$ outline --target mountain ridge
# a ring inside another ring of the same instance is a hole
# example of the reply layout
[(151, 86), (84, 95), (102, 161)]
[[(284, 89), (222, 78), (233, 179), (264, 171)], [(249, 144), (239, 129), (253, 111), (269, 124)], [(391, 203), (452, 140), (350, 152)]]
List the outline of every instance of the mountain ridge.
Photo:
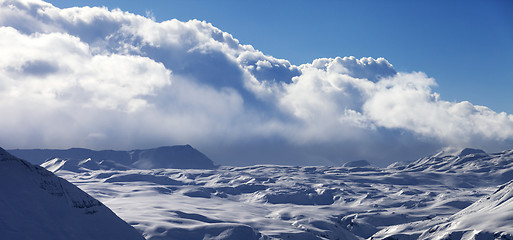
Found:
[(149, 149), (138, 149), (125, 151), (121, 150), (94, 150), (83, 148), (57, 149), (18, 149), (6, 150), (11, 154), (19, 157), (37, 165), (41, 165), (47, 161), (55, 158), (66, 159), (72, 159), (75, 161), (89, 159), (97, 164), (101, 164), (102, 161), (112, 161), (119, 164), (137, 169), (166, 168), (203, 169), (212, 169), (216, 167), (213, 161), (205, 155), (190, 145), (163, 146)]

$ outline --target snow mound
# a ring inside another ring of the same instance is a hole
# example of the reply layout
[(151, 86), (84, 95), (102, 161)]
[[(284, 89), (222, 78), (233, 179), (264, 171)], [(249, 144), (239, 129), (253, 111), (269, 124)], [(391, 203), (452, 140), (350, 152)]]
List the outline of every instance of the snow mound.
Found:
[(18, 149), (8, 150), (9, 153), (17, 157), (25, 160), (33, 164), (38, 165), (43, 163), (48, 160), (56, 158), (67, 159), (78, 159), (82, 160), (90, 158), (95, 161), (108, 160), (112, 160), (119, 163), (127, 165), (130, 164), (131, 160), (130, 155), (128, 151), (118, 151), (110, 150), (96, 151), (88, 149), (80, 148), (71, 148), (66, 150), (48, 149)]
[(189, 145), (184, 145), (182, 146), (173, 146), (161, 147), (153, 149), (143, 150), (134, 150), (130, 152), (133, 163), (130, 165), (140, 169), (168, 168), (191, 169), (211, 169), (215, 167), (212, 161), (206, 156)]
[(466, 148), (459, 151), (455, 152), (442, 151), (432, 156), (422, 158), (406, 166), (406, 169), (415, 170), (429, 170), (444, 171), (467, 170), (473, 170), (478, 169), (484, 165), (490, 165), (494, 163), (487, 161), (493, 158), (485, 152), (481, 150), (475, 149)]
[(84, 172), (94, 170), (127, 170), (131, 169), (131, 168), (122, 164), (109, 160), (96, 161), (91, 159), (92, 158), (81, 159), (57, 158), (53, 158), (39, 165), (54, 173), (61, 170), (65, 170), (75, 172)]
[(466, 148), (459, 151), (443, 151), (432, 156), (422, 158), (409, 164), (403, 165), (390, 166), (389, 168), (393, 169), (409, 171), (425, 171), (451, 173), (464, 172), (470, 174), (482, 174), (483, 178), (492, 179), (498, 184), (502, 184), (512, 179), (513, 179), (513, 150), (503, 151), (503, 152), (488, 154), (482, 150), (476, 149)]
[(212, 223), (190, 228), (180, 228), (168, 229), (166, 230), (162, 229), (160, 233), (155, 233), (151, 238), (160, 239), (188, 240), (192, 239), (215, 240), (257, 240), (261, 239), (261, 234), (249, 226), (240, 224), (218, 223)]
[(305, 188), (301, 189), (269, 189), (265, 191), (260, 192), (256, 194), (256, 198), (260, 201), (273, 204), (285, 204), (308, 205), (330, 205), (334, 203), (334, 199), (333, 190), (318, 190), (310, 188)]
[(394, 169), (403, 170), (407, 165), (411, 163), (412, 162), (402, 161), (398, 161), (396, 162), (395, 162), (391, 164), (386, 167), (388, 169)]
[(372, 236), (373, 239), (473, 239), (491, 240), (496, 239), (513, 239), (513, 181), (499, 187), (494, 193), (479, 200), (448, 218), (439, 218), (427, 221), (416, 222), (393, 226), (383, 229)]
[(0, 204), (0, 232), (3, 239), (144, 239), (136, 230), (118, 217), (108, 208), (98, 201), (72, 184), (41, 167), (32, 165), (11, 155), (4, 150), (0, 148), (0, 190), (2, 197)]
[(104, 181), (107, 182), (111, 183), (118, 182), (144, 182), (157, 184), (162, 185), (182, 185), (185, 183), (175, 180), (174, 180), (166, 176), (159, 176), (143, 174), (120, 174), (108, 178)]
[(438, 157), (440, 158), (450, 156), (456, 156), (463, 157), (472, 154), (486, 154), (485, 150), (470, 148), (457, 149), (455, 148), (446, 148), (441, 151), (433, 155), (432, 157)]
[(480, 149), (465, 148), (456, 153), (456, 156), (461, 157), (467, 156), (472, 154), (475, 155), (486, 155), (486, 152)]
[(348, 162), (344, 164), (343, 163), (343, 167), (367, 167), (371, 166), (371, 163), (366, 160), (357, 160), (355, 161)]

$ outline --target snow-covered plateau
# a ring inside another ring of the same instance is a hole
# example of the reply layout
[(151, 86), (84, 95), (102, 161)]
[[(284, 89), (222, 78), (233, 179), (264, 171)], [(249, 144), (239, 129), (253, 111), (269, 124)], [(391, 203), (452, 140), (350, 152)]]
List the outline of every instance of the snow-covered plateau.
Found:
[[(203, 167), (192, 167), (188, 169), (168, 168), (150, 168), (146, 166), (162, 166), (162, 158), (146, 157), (143, 165), (138, 165), (134, 159), (121, 163), (98, 156), (53, 156), (41, 165), (75, 185), (108, 207), (122, 219), (139, 231), (147, 239), (429, 239), (513, 239), (513, 150), (496, 153), (488, 153), (475, 149), (464, 149), (456, 152), (443, 152), (409, 163), (395, 163), (386, 168), (376, 167), (365, 161), (350, 162), (341, 167), (311, 166), (287, 166), (265, 165), (238, 167), (221, 166), (217, 167), (200, 157)], [(28, 215), (20, 215), (15, 219), (31, 224), (38, 224)], [(1, 162), (3, 179), (8, 172), (6, 163)], [(11, 206), (4, 204), (5, 200), (14, 201), (13, 197), (4, 198), (3, 210)], [(2, 191), (11, 190), (4, 179)], [(194, 161), (181, 160), (194, 166)], [(23, 208), (22, 203), (17, 203), (16, 208)], [(36, 191), (31, 188), (22, 191)], [(21, 174), (18, 179), (27, 177)], [(184, 146), (191, 151), (195, 149)]]

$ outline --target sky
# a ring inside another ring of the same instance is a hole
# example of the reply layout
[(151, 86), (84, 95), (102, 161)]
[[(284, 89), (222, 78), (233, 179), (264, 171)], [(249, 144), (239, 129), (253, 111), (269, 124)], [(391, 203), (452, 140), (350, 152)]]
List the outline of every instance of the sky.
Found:
[(292, 64), (300, 65), (321, 57), (354, 56), (359, 57), (384, 57), (400, 71), (423, 71), (436, 79), (440, 86), (436, 90), (449, 101), (461, 101), (466, 100), (479, 105), (487, 106), (499, 112), (513, 113), (513, 94), (510, 94), (513, 84), (513, 3), (507, 0), (477, 1), (337, 1), (330, 0), (318, 1), (118, 1), (88, 1), (78, 0), (72, 1), (52, 0), (47, 1), (59, 7), (88, 6), (106, 6), (110, 9), (120, 8), (125, 11), (153, 17), (159, 22), (171, 19), (186, 21), (193, 19), (204, 20), (231, 34), (244, 44), (249, 44), (268, 55), (289, 60)]
[(0, 146), (7, 148), (53, 148), (86, 147), (96, 149), (135, 149), (177, 144), (191, 144), (220, 164), (237, 165), (260, 164), (318, 165), (335, 165), (364, 158), (381, 166), (399, 160), (413, 160), (447, 147), (479, 147), (491, 152), (511, 148), (513, 141), (513, 51), (513, 3), (509, 1), (324, 1), (72, 1), (0, 1), (0, 46), (3, 56), (0, 60), (0, 110), (8, 116), (1, 119)]

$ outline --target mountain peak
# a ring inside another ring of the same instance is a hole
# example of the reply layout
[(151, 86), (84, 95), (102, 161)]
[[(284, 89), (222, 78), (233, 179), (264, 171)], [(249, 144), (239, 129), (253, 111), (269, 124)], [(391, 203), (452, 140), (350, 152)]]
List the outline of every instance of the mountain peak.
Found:
[(158, 168), (180, 168), (203, 169), (210, 169), (215, 167), (212, 161), (205, 155), (188, 144), (187, 145), (165, 146), (153, 149), (141, 150), (135, 150), (130, 152), (132, 157), (132, 166), (143, 169)]
[(463, 157), (471, 154), (477, 155), (475, 154), (486, 154), (486, 152), (480, 149), (469, 148), (465, 148), (457, 152), (455, 156)]
[(6, 159), (4, 160), (12, 159), (16, 159), (16, 157), (15, 157), (2, 148), (0, 146), (0, 161)]
[(448, 157), (463, 157), (472, 154), (487, 154), (484, 150), (472, 148), (459, 148), (447, 147), (449, 148), (445, 148), (441, 151), (430, 157), (434, 157), (439, 158)]

